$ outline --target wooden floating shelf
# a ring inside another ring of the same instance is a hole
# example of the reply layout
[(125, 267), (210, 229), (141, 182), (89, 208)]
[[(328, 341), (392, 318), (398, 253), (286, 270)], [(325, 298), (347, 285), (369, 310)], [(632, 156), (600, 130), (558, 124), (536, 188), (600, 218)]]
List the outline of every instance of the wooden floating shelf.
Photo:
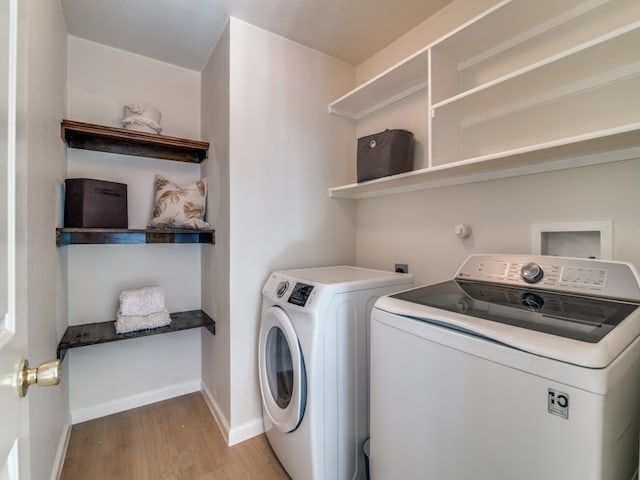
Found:
[(61, 246), (81, 244), (161, 244), (165, 243), (180, 244), (215, 244), (215, 230), (166, 229), (110, 229), (88, 228), (56, 228), (56, 246)]
[(78, 325), (68, 327), (57, 347), (57, 358), (63, 359), (69, 349), (135, 338), (174, 332), (190, 329), (205, 327), (210, 333), (215, 335), (215, 321), (201, 310), (171, 313), (171, 324), (167, 326), (121, 334), (115, 332), (115, 321), (111, 321)]
[(61, 120), (61, 134), (63, 139), (69, 147), (74, 148), (129, 155), (147, 157), (191, 163), (200, 163), (208, 157), (209, 142), (191, 140), (120, 128), (110, 127), (67, 120)]

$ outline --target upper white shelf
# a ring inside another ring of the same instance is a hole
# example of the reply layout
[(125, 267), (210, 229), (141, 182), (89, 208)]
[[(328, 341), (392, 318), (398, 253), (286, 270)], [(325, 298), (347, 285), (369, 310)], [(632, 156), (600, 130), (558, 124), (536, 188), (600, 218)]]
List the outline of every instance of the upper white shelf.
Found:
[(384, 107), (427, 87), (429, 71), (429, 49), (433, 46), (442, 53), (464, 66), (468, 63), (478, 61), (480, 57), (492, 55), (550, 29), (567, 20), (595, 8), (609, 0), (591, 0), (585, 4), (584, 0), (538, 0), (534, 2), (527, 0), (504, 0), (474, 19), (392, 67), (329, 104), (329, 112), (349, 119), (358, 120)]
[(525, 42), (600, 6), (611, 0), (505, 0), (498, 3), (475, 18), (455, 29), (433, 44), (434, 48), (454, 61), (464, 69), (470, 65), (496, 55)]
[(428, 49), (425, 48), (350, 92), (329, 105), (329, 112), (337, 115), (356, 120), (360, 119), (373, 112), (427, 87), (428, 75)]
[(640, 21), (531, 65), (488, 83), (435, 104), (432, 106), (434, 116), (443, 116), (447, 118), (463, 118), (481, 114), (493, 110), (505, 110), (522, 102), (524, 91), (528, 99), (534, 99), (538, 103), (551, 100), (555, 97), (570, 94), (640, 73), (640, 59), (637, 48), (640, 44)]

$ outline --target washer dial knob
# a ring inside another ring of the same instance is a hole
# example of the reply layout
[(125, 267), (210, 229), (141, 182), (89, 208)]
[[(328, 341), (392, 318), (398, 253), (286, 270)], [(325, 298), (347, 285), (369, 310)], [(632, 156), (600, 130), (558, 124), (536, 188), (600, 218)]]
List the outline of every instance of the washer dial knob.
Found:
[(531, 262), (523, 265), (520, 273), (521, 277), (525, 282), (530, 283), (536, 283), (543, 278), (544, 272), (542, 268), (536, 263)]
[(544, 304), (544, 300), (541, 296), (531, 292), (525, 292), (521, 297), (521, 304), (529, 310), (533, 312), (538, 312), (542, 308)]
[(276, 292), (278, 298), (281, 298), (286, 292), (289, 286), (289, 282), (287, 281), (281, 281), (278, 285)]

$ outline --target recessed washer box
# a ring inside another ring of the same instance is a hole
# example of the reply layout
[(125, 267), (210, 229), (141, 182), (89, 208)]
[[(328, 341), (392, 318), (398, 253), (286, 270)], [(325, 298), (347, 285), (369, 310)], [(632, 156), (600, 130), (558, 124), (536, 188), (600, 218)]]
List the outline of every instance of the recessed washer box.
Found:
[(611, 219), (604, 221), (574, 222), (567, 222), (536, 224), (532, 225), (532, 253), (538, 255), (545, 255), (584, 258), (593, 258), (605, 260), (613, 260), (613, 223)]

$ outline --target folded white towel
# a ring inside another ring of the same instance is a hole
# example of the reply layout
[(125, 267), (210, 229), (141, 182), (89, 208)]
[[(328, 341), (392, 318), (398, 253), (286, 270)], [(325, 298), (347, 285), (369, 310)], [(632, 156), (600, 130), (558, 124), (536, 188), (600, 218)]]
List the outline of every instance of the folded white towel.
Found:
[(165, 302), (165, 298), (163, 289), (157, 286), (152, 286), (131, 290), (127, 290), (122, 292), (119, 297), (121, 315), (126, 316), (142, 316), (160, 312), (166, 309)]
[(165, 310), (147, 315), (141, 316), (130, 316), (122, 315), (120, 310), (118, 310), (115, 325), (116, 333), (121, 334), (139, 330), (150, 329), (165, 326), (170, 324), (171, 320), (169, 312), (165, 308)]

